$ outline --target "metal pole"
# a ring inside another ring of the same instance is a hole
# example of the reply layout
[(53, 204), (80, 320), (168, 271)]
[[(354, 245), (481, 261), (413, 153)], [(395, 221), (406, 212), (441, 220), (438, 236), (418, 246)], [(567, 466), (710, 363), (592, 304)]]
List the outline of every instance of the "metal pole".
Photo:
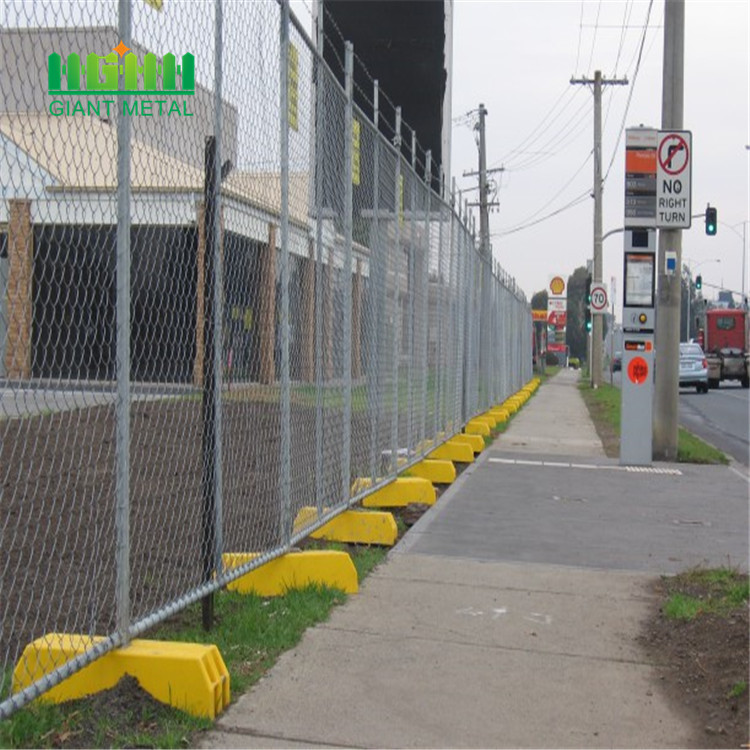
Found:
[[(681, 290), (680, 274), (670, 275), (666, 274), (666, 251), (676, 252), (677, 267), (681, 269), (682, 233), (680, 229), (663, 229), (659, 231), (658, 252), (658, 285), (655, 345), (655, 386), (653, 436), (653, 458), (672, 461), (677, 459), (678, 428), (679, 326)], [(683, 125), (684, 26), (685, 8), (684, 0), (667, 0), (665, 8), (662, 114), (662, 130), (681, 130)]]
[[(215, 488), (214, 475), (217, 468), (215, 463), (216, 447), (214, 384), (216, 368), (214, 340), (215, 332), (214, 320), (215, 312), (215, 253), (216, 237), (215, 233), (217, 184), (215, 167), (217, 159), (215, 136), (207, 136), (205, 150), (204, 224), (205, 228), (204, 277), (204, 334), (202, 404), (202, 522), (203, 582), (208, 583), (213, 579), (215, 556)], [(208, 631), (213, 627), (214, 597), (213, 592), (202, 599), (202, 621), (204, 629)]]
[(381, 349), (383, 338), (383, 333), (387, 271), (385, 259), (381, 250), (379, 230), (380, 139), (379, 132), (379, 84), (375, 79), (373, 93), (374, 152), (373, 157), (373, 222), (371, 230), (371, 251), (369, 265), (372, 289), (367, 299), (373, 301), (371, 309), (375, 310), (374, 316), (369, 317), (375, 328), (375, 342), (370, 348), (369, 373), (370, 383), (368, 393), (370, 428), (370, 474), (373, 485), (377, 479), (377, 443), (380, 421), (382, 376), (381, 369)]
[(686, 342), (690, 342), (691, 314), (691, 307), (692, 285), (692, 273), (688, 265), (688, 282), (687, 305), (687, 315), (686, 338)]
[(214, 402), (214, 513), (214, 571), (222, 571), (223, 535), (223, 519), (222, 404), (221, 399), (222, 385), (223, 338), (222, 333), (224, 316), (223, 311), (223, 302), (224, 298), (222, 236), (221, 218), (222, 140), (223, 36), (223, 9), (222, 0), (215, 0), (215, 42), (214, 129), (215, 140), (214, 181), (217, 188), (214, 197), (215, 214), (214, 225), (214, 272), (215, 276), (214, 293), (214, 349), (213, 353), (215, 364), (212, 398)]
[(407, 341), (408, 355), (407, 378), (408, 385), (407, 396), (407, 412), (408, 416), (407, 439), (407, 449), (410, 456), (415, 443), (413, 439), (414, 377), (414, 350), (416, 299), (416, 261), (415, 256), (416, 234), (416, 196), (417, 192), (416, 179), (416, 133), (412, 130), (411, 148), (412, 164), (410, 209), (408, 255), (408, 283), (407, 287), (409, 298), (408, 343)]
[[(443, 373), (448, 368), (442, 367), (442, 342), (444, 327), (443, 319), (445, 310), (443, 268), (443, 253), (444, 229), (442, 195), (438, 205), (438, 257), (437, 284), (435, 293), (436, 315), (438, 329), (437, 334), (435, 363), (434, 368), (435, 395), (434, 404), (434, 437), (436, 438), (439, 431), (445, 427), (444, 422), (443, 402), (444, 394)], [(439, 165), (439, 185), (442, 193), (443, 177), (443, 167)]]
[(346, 98), (345, 121), (345, 184), (344, 229), (345, 253), (344, 257), (343, 346), (344, 407), (343, 420), (343, 437), (341, 474), (342, 486), (342, 501), (348, 503), (350, 497), (351, 475), (352, 360), (352, 320), (353, 220), (353, 183), (352, 179), (353, 163), (353, 48), (352, 42), (345, 42), (345, 84)]
[(393, 405), (391, 429), (391, 471), (396, 474), (398, 467), (399, 376), (400, 332), (401, 326), (400, 291), (401, 259), (400, 236), (401, 208), (401, 107), (396, 107), (395, 135), (394, 140), (396, 164), (395, 168), (394, 211), (394, 311), (393, 353), (392, 374), (393, 378), (392, 391), (392, 401)]
[(427, 150), (426, 156), (425, 183), (424, 187), (425, 201), (425, 235), (423, 245), (422, 270), (422, 306), (421, 317), (422, 321), (421, 346), (422, 389), (419, 440), (424, 441), (426, 434), (428, 365), (429, 322), (428, 318), (429, 308), (428, 304), (429, 288), (430, 233), (431, 193), (431, 151)]
[[(117, 117), (117, 225), (116, 248), (116, 277), (117, 359), (116, 366), (117, 388), (116, 417), (116, 585), (117, 627), (125, 646), (129, 640), (131, 615), (130, 606), (130, 382), (131, 283), (130, 278), (130, 117)], [(118, 36), (126, 46), (131, 46), (131, 0), (119, 0), (118, 11)], [(119, 87), (124, 89), (124, 78), (120, 77)], [(124, 99), (129, 103), (130, 97)]]
[[(600, 283), (602, 279), (602, 152), (602, 115), (601, 108), (602, 80), (601, 71), (596, 70), (594, 80), (594, 203), (594, 238), (593, 279), (595, 283)], [(593, 315), (592, 336), (591, 383), (593, 388), (598, 388), (601, 384), (602, 356), (602, 342), (603, 322), (602, 315)]]
[(289, 104), (288, 96), (289, 48), (289, 0), (282, 0), (281, 7), (280, 40), (280, 148), (281, 206), (281, 244), (280, 267), (281, 305), (279, 324), (281, 336), (281, 429), (280, 452), (281, 540), (286, 547), (292, 534), (291, 488), (290, 484), (291, 466), (290, 446), (291, 438), (289, 347), (289, 124), (288, 120)]
[(316, 270), (315, 293), (315, 377), (316, 391), (315, 448), (315, 494), (318, 517), (322, 517), (324, 505), (323, 474), (323, 400), (322, 396), (323, 384), (323, 257), (323, 167), (321, 135), (324, 130), (323, 84), (325, 67), (322, 63), (324, 50), (324, 23), (323, 0), (319, 0), (317, 22), (317, 47), (319, 56), (316, 60), (317, 69), (316, 88), (315, 159), (315, 200), (316, 222)]

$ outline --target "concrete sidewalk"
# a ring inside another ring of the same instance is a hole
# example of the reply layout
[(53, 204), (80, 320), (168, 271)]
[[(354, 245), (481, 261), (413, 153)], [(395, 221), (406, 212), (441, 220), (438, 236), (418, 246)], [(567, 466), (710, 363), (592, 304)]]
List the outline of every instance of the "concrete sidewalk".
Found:
[(328, 622), (308, 631), (297, 648), (287, 653), (252, 691), (239, 699), (204, 737), (202, 747), (688, 747), (693, 741), (690, 730), (661, 695), (654, 672), (637, 645), (637, 636), (653, 602), (649, 587), (655, 576), (697, 564), (747, 564), (747, 481), (724, 467), (655, 465), (654, 471), (628, 471), (605, 457), (576, 386), (578, 373), (563, 371), (537, 391), (504, 434), (449, 489), (345, 605), (336, 609)]

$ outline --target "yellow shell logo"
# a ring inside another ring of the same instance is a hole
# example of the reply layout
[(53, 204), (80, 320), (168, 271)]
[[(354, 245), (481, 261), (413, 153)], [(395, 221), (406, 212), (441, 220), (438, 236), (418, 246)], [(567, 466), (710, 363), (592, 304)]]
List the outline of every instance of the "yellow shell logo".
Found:
[(551, 291), (553, 295), (557, 296), (562, 295), (565, 289), (565, 282), (563, 278), (559, 276), (555, 276), (550, 282), (549, 286)]

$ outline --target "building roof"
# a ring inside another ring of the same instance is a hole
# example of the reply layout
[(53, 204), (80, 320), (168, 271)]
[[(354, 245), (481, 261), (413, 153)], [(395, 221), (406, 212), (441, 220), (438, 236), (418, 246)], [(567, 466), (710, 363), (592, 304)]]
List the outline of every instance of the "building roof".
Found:
[[(52, 177), (54, 184), (47, 190), (114, 191), (117, 184), (117, 142), (115, 125), (96, 116), (55, 116), (44, 113), (1, 113), (0, 118), (0, 132), (21, 149)], [(133, 191), (202, 193), (204, 186), (203, 171), (152, 146), (131, 138), (131, 185)], [(281, 197), (280, 174), (276, 172), (251, 172), (234, 170), (223, 183), (223, 194), (280, 217)], [(308, 215), (308, 173), (292, 173), (289, 178), (290, 218), (297, 223), (306, 224)]]

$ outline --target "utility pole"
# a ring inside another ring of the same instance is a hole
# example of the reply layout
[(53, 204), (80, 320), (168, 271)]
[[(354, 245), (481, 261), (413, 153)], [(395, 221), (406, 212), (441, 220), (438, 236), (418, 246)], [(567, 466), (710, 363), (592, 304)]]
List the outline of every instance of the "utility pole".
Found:
[[(660, 229), (658, 240), (658, 284), (655, 341), (655, 379), (653, 435), (653, 458), (675, 462), (677, 458), (678, 428), (678, 400), (680, 311), (681, 307), (681, 274), (667, 275), (666, 270), (666, 251), (676, 252), (676, 267), (681, 270), (682, 229)], [(662, 103), (662, 130), (683, 130), (684, 40), (684, 23), (685, 5), (684, 0), (666, 0), (664, 28), (663, 84)]]
[[(601, 107), (602, 85), (628, 85), (627, 78), (617, 79), (604, 79), (600, 71), (595, 71), (594, 79), (583, 78), (579, 79), (572, 78), (570, 83), (577, 85), (588, 85), (593, 84), (594, 100), (594, 227), (593, 282), (598, 283), (603, 282), (602, 237), (602, 195), (603, 191), (602, 176), (602, 128)], [(601, 383), (603, 352), (603, 315), (597, 314), (592, 316), (591, 386), (597, 389)]]
[(464, 177), (479, 176), (479, 202), (467, 204), (472, 207), (478, 206), (480, 210), (480, 251), (483, 258), (489, 260), (491, 255), (490, 248), (489, 225), (489, 208), (500, 205), (496, 202), (489, 203), (489, 185), (486, 175), (504, 171), (504, 167), (487, 170), (486, 165), (486, 149), (485, 118), (488, 113), (484, 105), (480, 103), (478, 111), (479, 119), (476, 128), (479, 134), (479, 171), (470, 171), (462, 173)]
[(480, 254), (483, 261), (480, 279), (482, 307), (479, 324), (480, 328), (479, 372), (482, 396), (488, 397), (491, 379), (490, 364), (492, 360), (489, 355), (490, 309), (491, 267), (492, 260), (489, 227), (489, 208), (498, 204), (489, 202), (489, 187), (487, 175), (492, 172), (503, 171), (503, 168), (487, 170), (486, 163), (486, 148), (485, 119), (488, 112), (481, 102), (478, 109), (479, 120), (476, 128), (479, 134), (479, 155), (478, 172), (465, 172), (463, 176), (479, 176), (479, 201), (468, 205), (479, 206), (480, 212)]

